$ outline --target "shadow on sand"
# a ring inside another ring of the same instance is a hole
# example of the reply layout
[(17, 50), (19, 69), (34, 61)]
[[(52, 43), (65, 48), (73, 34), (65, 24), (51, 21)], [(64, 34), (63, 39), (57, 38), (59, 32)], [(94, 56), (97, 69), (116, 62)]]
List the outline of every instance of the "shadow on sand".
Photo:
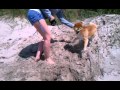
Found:
[[(28, 58), (32, 56), (34, 56), (35, 58), (36, 55), (39, 43), (34, 43), (36, 44), (32, 44), (24, 48), (20, 51), (19, 56), (23, 58)], [(41, 55), (41, 60), (44, 60), (44, 55)]]

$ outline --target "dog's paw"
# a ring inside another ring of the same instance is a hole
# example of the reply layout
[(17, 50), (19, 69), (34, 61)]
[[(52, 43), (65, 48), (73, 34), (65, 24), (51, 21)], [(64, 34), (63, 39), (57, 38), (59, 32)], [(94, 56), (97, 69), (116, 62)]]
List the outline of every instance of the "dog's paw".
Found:
[(86, 59), (87, 57), (87, 52), (83, 50), (82, 51), (82, 59)]
[(83, 54), (88, 52), (88, 49), (84, 50), (81, 51)]
[(87, 48), (84, 48), (83, 51), (87, 51)]

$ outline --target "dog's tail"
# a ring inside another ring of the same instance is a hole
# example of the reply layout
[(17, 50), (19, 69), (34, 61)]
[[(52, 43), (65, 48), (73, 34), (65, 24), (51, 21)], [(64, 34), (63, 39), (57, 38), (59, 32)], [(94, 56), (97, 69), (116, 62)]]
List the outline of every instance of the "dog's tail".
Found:
[(98, 26), (97, 24), (91, 22), (88, 24), (95, 26), (96, 29)]

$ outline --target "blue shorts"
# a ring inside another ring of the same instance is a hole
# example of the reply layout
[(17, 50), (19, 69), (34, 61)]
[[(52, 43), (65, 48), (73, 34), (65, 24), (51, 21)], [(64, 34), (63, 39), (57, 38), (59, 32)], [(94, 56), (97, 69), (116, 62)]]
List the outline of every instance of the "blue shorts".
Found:
[(44, 18), (41, 12), (40, 13), (36, 11), (32, 10), (29, 10), (27, 16), (28, 19), (33, 26), (34, 24), (34, 23), (42, 19), (44, 19)]

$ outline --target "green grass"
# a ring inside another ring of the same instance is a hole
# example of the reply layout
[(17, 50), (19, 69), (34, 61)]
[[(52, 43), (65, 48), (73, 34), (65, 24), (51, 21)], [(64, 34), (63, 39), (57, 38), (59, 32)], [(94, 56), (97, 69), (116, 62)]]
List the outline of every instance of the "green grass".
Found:
[(0, 9), (0, 16), (5, 16), (3, 15), (8, 16), (9, 16), (13, 18), (16, 17), (20, 16), (21, 17), (26, 17), (27, 11), (27, 9)]
[(68, 18), (72, 21), (79, 19), (79, 20), (83, 20), (83, 19), (97, 16), (105, 14), (120, 14), (120, 9), (68, 9), (70, 10), (66, 10), (65, 14), (67, 18)]
[[(71, 21), (74, 21), (79, 19), (80, 20), (87, 18), (96, 16), (104, 14), (120, 14), (120, 9), (64, 9), (64, 14), (67, 19)], [(0, 9), (0, 17), (6, 15), (12, 17), (12, 18), (20, 16), (21, 17), (25, 17), (26, 19), (27, 11), (29, 9)]]

